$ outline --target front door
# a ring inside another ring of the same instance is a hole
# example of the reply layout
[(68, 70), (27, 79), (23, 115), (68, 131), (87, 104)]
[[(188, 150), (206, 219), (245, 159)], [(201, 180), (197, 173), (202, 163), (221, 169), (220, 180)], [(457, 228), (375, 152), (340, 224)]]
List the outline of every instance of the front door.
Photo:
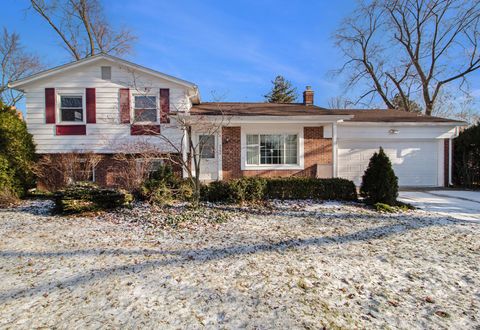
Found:
[(212, 134), (206, 134), (198, 133), (196, 137), (196, 141), (199, 155), (200, 155), (200, 179), (206, 181), (212, 181), (218, 179), (218, 170), (217, 139), (216, 135)]

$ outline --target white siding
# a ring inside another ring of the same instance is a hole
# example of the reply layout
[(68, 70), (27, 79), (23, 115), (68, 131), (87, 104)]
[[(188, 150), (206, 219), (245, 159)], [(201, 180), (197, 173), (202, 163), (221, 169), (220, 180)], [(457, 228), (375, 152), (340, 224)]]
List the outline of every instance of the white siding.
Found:
[[(114, 63), (102, 60), (42, 79), (32, 83), (25, 88), (26, 96), (26, 120), (29, 131), (33, 134), (38, 153), (53, 153), (77, 151), (90, 151), (102, 153), (108, 153), (115, 152), (123, 144), (128, 145), (148, 141), (167, 152), (175, 150), (158, 137), (130, 136), (130, 124), (119, 124), (119, 88), (130, 88), (132, 92), (145, 87), (151, 88), (152, 92), (158, 92), (160, 88), (170, 88), (170, 111), (189, 111), (191, 106), (186, 87), (143, 73), (138, 73)], [(87, 124), (87, 136), (55, 136), (55, 124), (45, 124), (45, 91), (47, 87), (55, 88), (57, 92), (82, 91), (86, 88), (96, 88), (96, 124)], [(161, 124), (162, 134), (168, 136), (169, 140), (176, 141), (180, 146), (182, 132), (172, 124)], [(101, 80), (101, 66), (112, 66), (112, 81)]]

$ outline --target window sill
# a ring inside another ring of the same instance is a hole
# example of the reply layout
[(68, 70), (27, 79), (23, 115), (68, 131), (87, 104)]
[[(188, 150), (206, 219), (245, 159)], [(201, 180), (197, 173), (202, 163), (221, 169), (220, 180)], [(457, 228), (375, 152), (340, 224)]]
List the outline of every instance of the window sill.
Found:
[(258, 170), (302, 170), (305, 168), (299, 165), (244, 165), (243, 167), (242, 165), (242, 170), (248, 171), (249, 170), (255, 171)]

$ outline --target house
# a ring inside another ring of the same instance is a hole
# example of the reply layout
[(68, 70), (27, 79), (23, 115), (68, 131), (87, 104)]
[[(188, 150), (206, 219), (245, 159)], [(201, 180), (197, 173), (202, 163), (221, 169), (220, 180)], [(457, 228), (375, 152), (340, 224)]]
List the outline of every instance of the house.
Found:
[[(303, 103), (287, 104), (213, 102), (201, 102), (198, 88), (195, 84), (109, 55), (102, 54), (50, 69), (14, 82), (9, 86), (26, 93), (26, 120), (29, 131), (33, 134), (39, 155), (52, 154), (60, 157), (67, 153), (93, 152), (102, 156), (102, 161), (95, 165), (93, 179), (103, 185), (115, 185), (116, 170), (114, 156), (119, 153), (135, 153), (139, 150), (131, 147), (140, 143), (153, 145), (164, 153), (186, 158), (188, 154), (186, 134), (191, 134), (193, 141), (201, 141), (206, 146), (201, 154), (201, 180), (233, 179), (245, 176), (285, 176), (340, 177), (353, 180), (358, 186), (371, 156), (381, 145), (391, 160), (400, 186), (431, 187), (449, 185), (452, 177), (452, 141), (463, 122), (394, 110), (329, 110), (314, 105), (314, 93), (309, 87), (303, 92)], [(218, 126), (214, 131), (205, 129), (209, 124)], [(187, 123), (188, 127), (177, 123)]]

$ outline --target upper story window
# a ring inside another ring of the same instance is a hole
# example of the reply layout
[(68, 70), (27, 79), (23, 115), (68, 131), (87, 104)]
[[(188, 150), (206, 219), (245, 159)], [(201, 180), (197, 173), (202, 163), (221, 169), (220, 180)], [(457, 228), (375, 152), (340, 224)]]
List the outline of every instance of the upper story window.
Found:
[(156, 123), (158, 121), (157, 106), (157, 96), (141, 95), (134, 95), (134, 122), (152, 122)]
[(247, 165), (298, 165), (298, 136), (295, 134), (246, 134), (246, 148), (247, 146), (246, 161)]
[(84, 114), (83, 95), (60, 95), (60, 122), (84, 122)]

